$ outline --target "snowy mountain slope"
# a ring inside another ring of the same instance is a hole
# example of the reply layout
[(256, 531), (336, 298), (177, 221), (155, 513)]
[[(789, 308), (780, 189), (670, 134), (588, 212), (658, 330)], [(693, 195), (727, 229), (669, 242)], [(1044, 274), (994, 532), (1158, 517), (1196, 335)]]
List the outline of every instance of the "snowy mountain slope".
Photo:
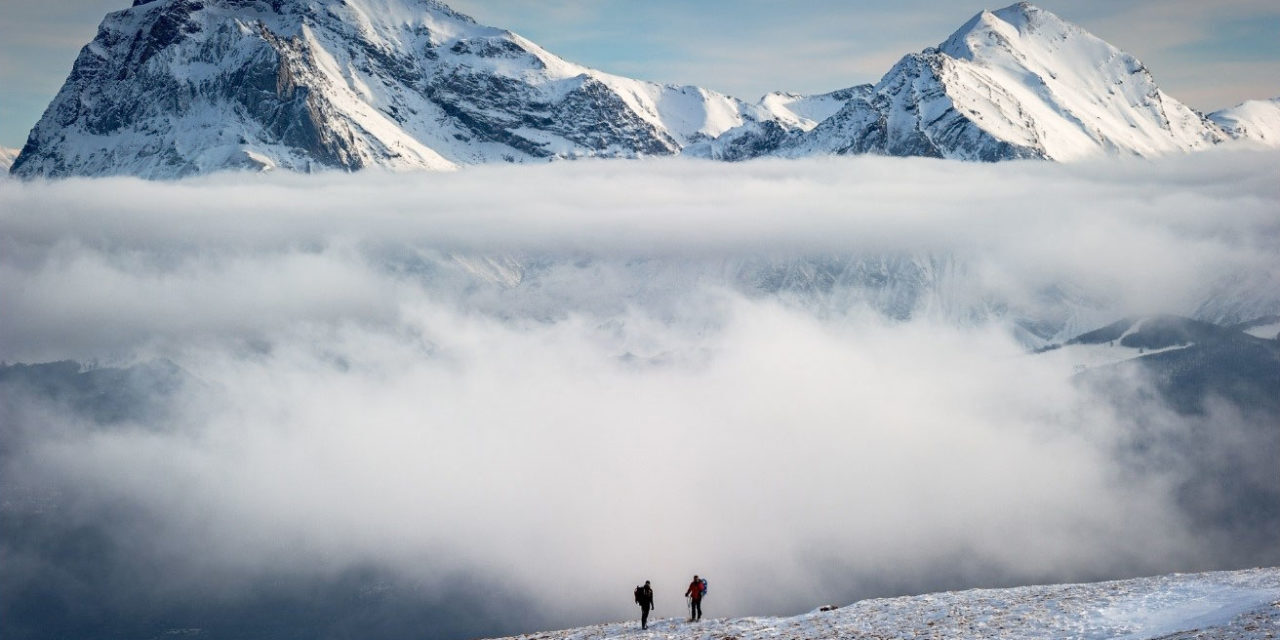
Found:
[(659, 85), (602, 73), (564, 61), (514, 33), (481, 25), (433, 0), (274, 0), (268, 3), (239, 0), (148, 0), (107, 16), (94, 40), (82, 50), (66, 83), (32, 132), (12, 171), (20, 176), (121, 175), (168, 178), (229, 168), (312, 170), (318, 168), (449, 169), (461, 164), (582, 156), (630, 157), (676, 153), (688, 142), (712, 136), (755, 117), (760, 109), (700, 88)]
[(1256, 143), (1271, 147), (1280, 147), (1280, 98), (1273, 98), (1269, 100), (1251, 100), (1230, 108), (1210, 113), (1208, 117), (1233, 139)]
[[(1280, 369), (1267, 366), (1274, 350), (1264, 342), (1272, 339), (1280, 324), (1273, 315), (1230, 327), (1173, 315), (1156, 315), (1123, 319), (1077, 336), (1060, 344), (1051, 345), (1036, 350), (1037, 357), (1053, 358), (1077, 373), (1121, 363), (1137, 363), (1157, 368), (1166, 361), (1185, 360), (1174, 365), (1182, 370), (1198, 369), (1197, 384), (1214, 376), (1259, 373), (1260, 395), (1265, 396), (1273, 377), (1280, 383)], [(1239, 389), (1258, 385), (1246, 380), (1224, 385)], [(1217, 360), (1224, 360), (1223, 371), (1210, 371), (1207, 367)], [(1262, 364), (1260, 372), (1249, 372), (1248, 363), (1255, 360)], [(1179, 354), (1169, 354), (1173, 351), (1187, 351)]]
[[(892, 155), (916, 155), (973, 160), (1032, 158), (1070, 160), (1103, 154), (1147, 156), (1204, 149), (1225, 138), (1215, 125), (1159, 90), (1147, 69), (1134, 57), (1050, 13), (1024, 2), (996, 11), (981, 11), (938, 47), (904, 57), (865, 95), (854, 97), (843, 108), (810, 130), (792, 132), (758, 148), (790, 157), (822, 153), (876, 153)], [(742, 133), (732, 131), (725, 139), (740, 148), (754, 145), (739, 139)], [(709, 155), (733, 159), (733, 153), (714, 148)]]
[[(1001, 140), (1038, 149), (1052, 159), (1067, 160), (1102, 151), (1148, 155), (1205, 148), (1220, 138), (1200, 115), (1160, 91), (1147, 69), (1134, 57), (1050, 13), (1024, 2), (997, 11), (980, 13), (939, 47), (939, 53), (956, 61), (963, 82), (946, 86), (957, 110), (980, 118), (979, 127)], [(1005, 101), (994, 90), (1003, 87), (1011, 100)]]
[(765, 116), (732, 128), (717, 137), (690, 146), (683, 151), (690, 155), (725, 160), (740, 160), (772, 154), (793, 138), (815, 128), (845, 107), (851, 100), (867, 98), (873, 89), (872, 85), (859, 85), (823, 94), (806, 95), (784, 92), (773, 92), (762, 97), (756, 106), (764, 112)]
[(1076, 337), (1059, 346), (1055, 345), (1040, 351), (1040, 353), (1052, 353), (1051, 357), (1072, 366), (1072, 372), (1077, 373), (1100, 366), (1105, 366), (1175, 349), (1185, 349), (1196, 344), (1194, 337), (1188, 332), (1178, 332), (1175, 337), (1165, 340), (1154, 340), (1151, 335), (1154, 328), (1161, 324), (1161, 318), (1132, 318), (1119, 321), (1108, 326)]
[(1163, 93), (1139, 61), (1087, 32), (1025, 2), (978, 14), (938, 47), (904, 57), (879, 82), (812, 96), (771, 92), (754, 105), (700, 87), (663, 85), (613, 75), (568, 62), (510, 31), (484, 26), (434, 0), (136, 0), (133, 7), (107, 15), (94, 39), (81, 52), (66, 82), (32, 132), (11, 171), (18, 176), (122, 175), (171, 178), (226, 169), (449, 169), (468, 164), (588, 157), (635, 157), (684, 153), (733, 161), (757, 156), (871, 153), (989, 161), (1022, 158), (1069, 160), (1105, 154), (1149, 156), (1202, 149), (1227, 138), (1216, 121), (1241, 138), (1275, 140), (1274, 102), (1249, 103), (1207, 119)]
[[(784, 618), (705, 619), (693, 624), (679, 618), (660, 619), (643, 632), (635, 621), (518, 636), (523, 640), (591, 640), (609, 638), (693, 639), (704, 638), (823, 640), (836, 638), (995, 639), (1149, 640), (1184, 638), (1251, 640), (1271, 639), (1280, 635), (1280, 568), (1213, 573), (1187, 574), (1089, 584), (986, 589), (862, 601), (845, 607)], [(715, 607), (710, 598), (703, 608)]]
[(759, 106), (763, 109), (781, 124), (805, 131), (810, 130), (839, 111), (851, 100), (858, 98), (866, 99), (873, 90), (873, 85), (865, 84), (823, 94), (805, 95), (783, 92), (774, 92), (766, 95), (760, 99)]
[[(1280, 426), (1280, 398), (1274, 391), (1280, 387), (1280, 346), (1270, 337), (1256, 335), (1246, 329), (1256, 326), (1265, 330), (1274, 325), (1274, 317), (1230, 327), (1225, 327), (1176, 316), (1161, 315), (1126, 319), (1074, 338), (1059, 349), (1047, 352), (1053, 357), (1067, 358), (1080, 362), (1093, 354), (1111, 353), (1113, 361), (1095, 363), (1118, 365), (1111, 371), (1140, 368), (1148, 373), (1171, 407), (1187, 413), (1203, 413), (1210, 397), (1230, 401), (1245, 411), (1271, 412), (1274, 416), (1267, 424)], [(1280, 439), (1273, 439), (1271, 445), (1280, 456)]]
[(1122, 347), (1132, 349), (1165, 349), (1173, 347), (1184, 347), (1222, 337), (1236, 330), (1222, 328), (1212, 324), (1175, 316), (1161, 315), (1136, 318), (1126, 318), (1096, 330), (1085, 333), (1069, 341), (1066, 345), (1099, 345), (1103, 343), (1117, 343)]

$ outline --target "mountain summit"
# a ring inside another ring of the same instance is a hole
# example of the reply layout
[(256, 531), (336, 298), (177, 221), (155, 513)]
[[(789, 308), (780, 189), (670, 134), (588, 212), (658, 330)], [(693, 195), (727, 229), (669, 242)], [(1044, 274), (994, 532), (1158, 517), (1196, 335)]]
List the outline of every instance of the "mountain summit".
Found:
[(53, 176), (130, 174), (151, 178), (171, 178), (229, 168), (356, 169), (367, 167), (447, 169), (466, 164), (589, 156), (626, 157), (675, 154), (688, 142), (716, 135), (743, 122), (756, 109), (737, 100), (699, 88), (662, 85), (614, 76), (566, 62), (512, 32), (484, 26), (434, 0), (145, 0), (107, 16), (93, 41), (82, 50), (68, 79), (34, 130), (12, 170), (15, 174)]
[(747, 126), (731, 132), (709, 148), (711, 155), (730, 159), (768, 154), (798, 156), (819, 153), (873, 153), (992, 161), (1021, 158), (1070, 160), (1103, 154), (1147, 156), (1204, 149), (1227, 138), (1216, 125), (1159, 90), (1147, 69), (1136, 58), (1047, 11), (1024, 2), (996, 11), (981, 11), (937, 47), (903, 57), (876, 85), (865, 85), (859, 95), (812, 129), (779, 132), (775, 126)]
[(1221, 140), (1221, 135), (1202, 116), (1160, 91), (1146, 67), (1132, 56), (1048, 12), (1023, 2), (995, 12), (982, 12), (944, 42), (932, 56), (951, 59), (941, 64), (948, 71), (941, 79), (956, 111), (975, 118), (987, 133), (1035, 155), (1064, 161), (1105, 151), (1147, 155), (1201, 149)]
[(510, 31), (485, 26), (435, 0), (135, 0), (133, 7), (107, 15), (93, 41), (82, 49), (64, 85), (33, 130), (11, 171), (18, 176), (125, 175), (172, 178), (226, 169), (449, 169), (468, 164), (588, 157), (637, 157), (685, 153), (722, 159), (857, 153), (915, 155), (988, 161), (1019, 158), (1067, 160), (1103, 154), (1152, 155), (1201, 149), (1231, 137), (1262, 137), (1255, 119), (1272, 117), (1275, 107), (1232, 112), (1215, 123), (1164, 94), (1138, 60), (1050, 13), (1026, 3), (978, 14), (938, 47), (905, 57), (878, 82), (815, 96), (773, 93), (754, 104), (698, 87), (664, 85), (616, 76), (565, 61)]

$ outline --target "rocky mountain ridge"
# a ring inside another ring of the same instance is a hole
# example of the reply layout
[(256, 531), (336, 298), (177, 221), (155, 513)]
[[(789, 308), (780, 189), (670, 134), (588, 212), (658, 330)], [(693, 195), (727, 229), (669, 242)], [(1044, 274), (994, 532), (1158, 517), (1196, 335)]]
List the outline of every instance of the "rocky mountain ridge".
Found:
[(433, 0), (151, 0), (107, 16), (94, 40), (83, 49), (64, 87), (34, 129), (12, 171), (21, 176), (47, 176), (132, 174), (150, 178), (172, 178), (229, 168), (297, 170), (384, 168), (441, 170), (477, 163), (591, 156), (624, 157), (673, 154), (692, 140), (713, 136), (754, 116), (757, 110), (733, 98), (694, 87), (662, 85), (613, 76), (564, 61), (514, 33), (481, 25)]
[(687, 154), (732, 160), (771, 155), (874, 153), (990, 161), (1021, 158), (1068, 160), (1105, 154), (1149, 156), (1203, 149), (1234, 137), (1277, 145), (1278, 102), (1250, 104), (1203, 117), (1160, 91), (1141, 62), (1081, 29), (1025, 2), (978, 14), (939, 46), (905, 57), (878, 82), (813, 96), (772, 93), (753, 104), (700, 87), (665, 85), (617, 76), (565, 61), (515, 33), (482, 25), (434, 0), (139, 0), (130, 8), (107, 15), (93, 41), (83, 48), (66, 82), (32, 132), (11, 171), (21, 177), (132, 175), (163, 180), (227, 169), (352, 170), (367, 168), (447, 170), (470, 164), (595, 157), (618, 158)]
[[(938, 46), (902, 58), (878, 83), (854, 88), (855, 94), (842, 108), (810, 129), (785, 122), (750, 123), (728, 132), (708, 146), (707, 155), (731, 160), (766, 155), (796, 156), (873, 153), (900, 156), (923, 156), (985, 161), (1032, 158), (1066, 161), (1101, 155), (1151, 156), (1201, 150), (1235, 137), (1258, 138), (1247, 124), (1226, 130), (1162, 92), (1144, 65), (1134, 57), (1049, 12), (1024, 2), (998, 10), (980, 12)], [(1260, 116), (1253, 112), (1237, 116), (1248, 123)]]

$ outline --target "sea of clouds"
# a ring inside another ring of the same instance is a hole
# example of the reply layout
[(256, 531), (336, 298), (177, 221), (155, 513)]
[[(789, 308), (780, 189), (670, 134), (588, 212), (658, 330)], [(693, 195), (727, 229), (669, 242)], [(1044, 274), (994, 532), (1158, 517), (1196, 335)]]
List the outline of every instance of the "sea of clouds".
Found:
[[(615, 619), (633, 614), (628, 590), (647, 578), (655, 583), (659, 615), (678, 615), (686, 582), (695, 572), (712, 579), (708, 616), (792, 613), (830, 602), (915, 590), (1082, 579), (1214, 567), (1241, 561), (1204, 538), (1177, 505), (1178, 469), (1136, 465), (1116, 454), (1130, 438), (1125, 413), (1075, 383), (1060, 359), (1032, 356), (1027, 348), (1138, 313), (1174, 313), (1237, 322), (1280, 310), (1280, 154), (1209, 153), (1154, 161), (970, 164), (918, 159), (852, 158), (724, 164), (678, 160), (474, 168), (449, 174), (235, 175), (165, 183), (120, 179), (0, 183), (0, 360), (31, 363), (68, 359), (105, 368), (169, 361), (182, 371), (161, 412), (139, 412), (107, 427), (55, 400), (9, 391), (2, 480), (21, 494), (4, 509), (11, 523), (36, 512), (94, 529), (124, 561), (96, 579), (68, 575), (68, 583), (157, 601), (234, 600), (265, 575), (321, 579), (353, 567), (374, 567), (429, 598), (465, 578), (489, 599), (511, 599), (501, 630)], [(53, 551), (8, 545), (4, 584), (19, 589), (38, 571), (67, 566)], [(457, 636), (488, 629), (442, 609), (433, 621)], [(1151, 412), (1167, 412), (1129, 379)]]

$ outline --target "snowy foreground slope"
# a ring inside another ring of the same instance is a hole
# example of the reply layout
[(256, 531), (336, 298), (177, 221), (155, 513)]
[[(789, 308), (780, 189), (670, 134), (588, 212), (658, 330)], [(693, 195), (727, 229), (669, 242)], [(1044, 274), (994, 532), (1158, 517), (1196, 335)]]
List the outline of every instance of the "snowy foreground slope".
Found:
[(1280, 637), (1280, 568), (1166, 576), (1089, 584), (986, 589), (862, 601), (845, 607), (786, 618), (705, 619), (695, 624), (682, 619), (659, 619), (642, 632), (635, 621), (519, 636), (526, 640), (589, 640), (601, 638), (633, 638), (747, 640), (784, 638), (798, 640), (842, 638), (966, 639), (1179, 640), (1203, 639), (1262, 640)]
[(939, 46), (903, 58), (878, 83), (807, 96), (774, 91), (753, 104), (700, 87), (660, 84), (618, 76), (568, 62), (513, 32), (483, 25), (435, 0), (135, 0), (133, 7), (106, 15), (94, 40), (83, 48), (63, 86), (35, 127), (10, 171), (24, 177), (129, 175), (166, 179), (230, 169), (302, 171), (367, 168), (448, 170), (465, 165), (594, 157), (629, 158), (683, 154), (732, 160), (768, 155), (795, 156), (868, 153), (991, 161), (1024, 158), (1068, 160), (1105, 155), (1146, 157), (1205, 149), (1234, 138), (1276, 145), (1271, 103), (1247, 104), (1206, 118), (1164, 93), (1138, 59), (1053, 14), (1024, 2), (976, 15)]

